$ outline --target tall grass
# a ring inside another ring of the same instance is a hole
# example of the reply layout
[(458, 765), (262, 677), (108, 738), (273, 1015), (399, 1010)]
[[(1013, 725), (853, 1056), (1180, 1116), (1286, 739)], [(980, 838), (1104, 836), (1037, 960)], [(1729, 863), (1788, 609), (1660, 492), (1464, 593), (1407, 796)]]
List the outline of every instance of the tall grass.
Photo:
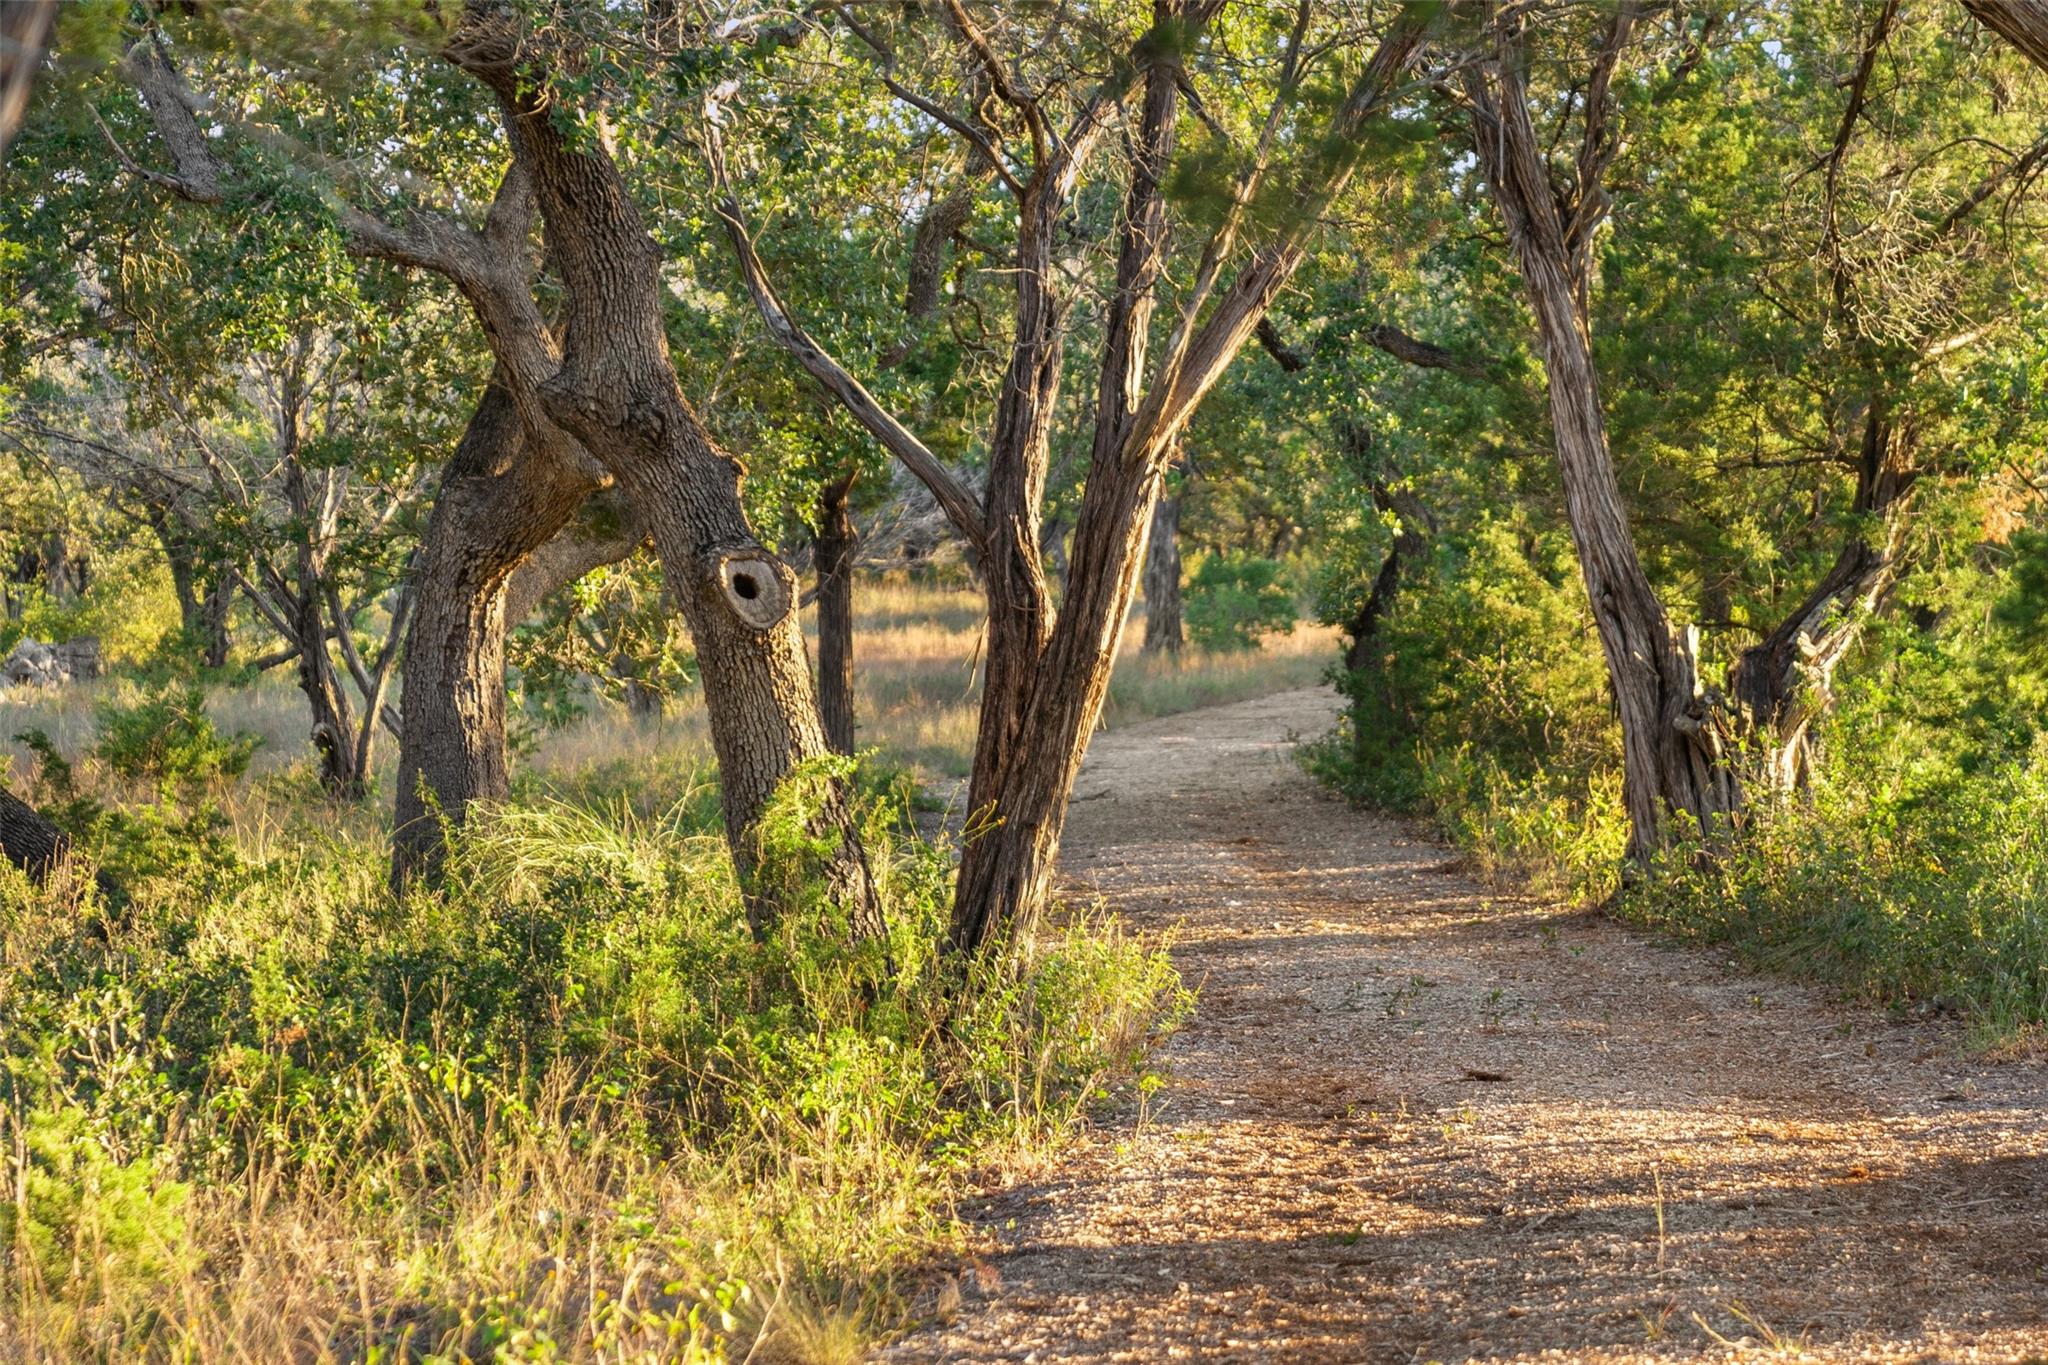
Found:
[[(949, 855), (906, 832), (899, 786), (869, 784), (865, 818), (893, 929), (886, 945), (848, 946), (828, 905), (789, 918), (763, 943), (751, 938), (701, 776), (667, 809), (544, 801), (483, 813), (458, 840), (445, 896), (395, 902), (382, 892), (378, 846), (312, 834), (253, 858), (206, 812), (173, 808), (105, 832), (129, 866), (158, 868), (117, 908), (76, 887), (36, 893), (10, 872), (0, 883), (0, 1245), (0, 1358), (79, 1360), (847, 1360), (903, 1317), (902, 1270), (957, 1237), (950, 1202), (973, 1173), (1033, 1159), (1096, 1097), (1137, 1077), (1148, 1046), (1186, 1007), (1170, 965), (1108, 918), (1077, 914), (1003, 958), (962, 965), (938, 954)], [(802, 856), (771, 841), (768, 859)]]
[[(857, 741), (928, 779), (963, 776), (969, 769), (977, 719), (982, 608), (979, 595), (966, 587), (919, 583), (894, 576), (859, 579), (856, 601)], [(1134, 619), (1113, 676), (1103, 721), (1108, 726), (1317, 683), (1338, 646), (1336, 631), (1304, 624), (1255, 650), (1215, 652), (1191, 649), (1178, 657), (1142, 654), (1143, 616)], [(699, 695), (690, 692), (662, 718), (644, 722), (594, 697), (583, 720), (536, 735), (517, 767), (533, 783), (572, 781), (609, 765), (620, 783), (633, 771), (662, 779), (661, 792), (711, 761), (709, 733)], [(313, 799), (305, 705), (286, 673), (278, 671), (246, 685), (215, 689), (206, 708), (224, 734), (248, 733), (262, 740), (250, 767), (260, 781), (232, 796), (231, 816), (251, 829), (297, 820)], [(13, 736), (41, 728), (67, 753), (81, 752), (93, 742), (95, 707), (135, 696), (139, 686), (127, 679), (108, 679), (50, 691), (20, 690), (0, 694), (0, 758), (12, 757), (17, 776), (32, 767), (33, 757)], [(388, 793), (396, 761), (396, 745), (381, 735), (371, 773)], [(364, 823), (339, 810), (335, 816), (352, 827)]]

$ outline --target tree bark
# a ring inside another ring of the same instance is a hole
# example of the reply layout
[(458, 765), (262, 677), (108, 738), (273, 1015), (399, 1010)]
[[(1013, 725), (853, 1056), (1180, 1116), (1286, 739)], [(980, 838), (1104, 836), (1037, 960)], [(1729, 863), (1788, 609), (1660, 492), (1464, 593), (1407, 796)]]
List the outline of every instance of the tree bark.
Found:
[(22, 120), (36, 71), (42, 62), (58, 10), (55, 0), (11, 0), (0, 8), (0, 164), (4, 164), (5, 153)]
[(1909, 433), (1894, 422), (1883, 395), (1874, 395), (1867, 406), (1853, 513), (1859, 524), (1832, 567), (1776, 629), (1741, 655), (1729, 674), (1730, 698), (1744, 742), (1756, 751), (1765, 785), (1780, 793), (1803, 788), (1812, 773), (1816, 727), (1833, 704), (1832, 683), (1836, 667), (1860, 637), (1864, 623), (1889, 592), (1901, 572), (1906, 506), (1916, 477)]
[(1465, 76), (1475, 115), (1475, 143), (1519, 264), (1525, 295), (1536, 317), (1568, 522), (1618, 707), (1624, 746), (1624, 800), (1630, 821), (1629, 858), (1643, 864), (1667, 841), (1672, 812), (1683, 812), (1708, 831), (1739, 812), (1744, 798), (1728, 745), (1725, 717), (1706, 698), (1698, 676), (1696, 632), (1676, 635), (1638, 557), (1608, 441), (1586, 317), (1591, 237), (1600, 217), (1598, 175), (1612, 149), (1604, 134), (1607, 82), (1628, 36), (1633, 7), (1622, 6), (1591, 80), (1576, 205), (1561, 201), (1550, 179), (1548, 157), (1531, 124), (1519, 45), (1505, 36), (1498, 57)]
[(199, 605), (199, 637), (202, 642), (202, 660), (207, 669), (218, 669), (226, 666), (231, 653), (232, 641), (229, 625), (229, 617), (233, 599), (233, 578), (224, 565), (216, 562), (211, 567)]
[(472, 802), (504, 799), (509, 790), (505, 729), (505, 644), (508, 625), (529, 615), (548, 587), (529, 559), (561, 531), (599, 481), (572, 453), (539, 449), (503, 383), (494, 382), (478, 404), (445, 473), (423, 540), (417, 574), (417, 605), (406, 640), (401, 712), (406, 720), (400, 744), (391, 873), (394, 887), (437, 877), (445, 850), (442, 826), (460, 827)]
[(2005, 39), (2037, 66), (2048, 72), (2048, 0), (1963, 0), (1964, 8), (1982, 24)]
[(816, 550), (819, 704), (826, 739), (836, 753), (851, 754), (855, 750), (853, 580), (856, 534), (848, 503), (854, 475), (828, 483), (821, 492)]
[(68, 857), (70, 840), (37, 811), (4, 789), (0, 787), (0, 853), (27, 875), (32, 883), (41, 886)]
[[(714, 139), (712, 167), (743, 275), (771, 334), (936, 496), (977, 556), (988, 605), (983, 698), (968, 797), (969, 826), (956, 886), (950, 941), (956, 951), (977, 951), (1004, 935), (1028, 932), (1046, 903), (1068, 797), (1101, 705), (1138, 580), (1141, 554), (1166, 466), (1187, 422), (1303, 259), (1309, 237), (1347, 185), (1370, 144), (1365, 134), (1438, 17), (1419, 6), (1399, 14), (1309, 155), (1306, 188), (1223, 285), (1273, 152), (1283, 109), (1296, 91), (1307, 10), (1302, 9), (1285, 53), (1279, 90), (1251, 164), (1234, 184), (1231, 204), (1202, 252), (1149, 387), (1143, 383), (1167, 223), (1161, 184), (1173, 152), (1180, 74), (1168, 55), (1189, 43), (1221, 6), (1211, 0), (1154, 0), (1152, 31), (1136, 45), (1129, 69), (1079, 97), (1065, 133), (1054, 130), (1042, 95), (1026, 90), (959, 0), (945, 0), (944, 17), (1000, 102), (1028, 133), (1032, 151), (1028, 177), (997, 168), (1017, 202), (1012, 341), (989, 441), (986, 488), (978, 509), (961, 496), (961, 482), (791, 319), (767, 281), (731, 197)], [(1070, 546), (1065, 598), (1056, 609), (1046, 576), (1043, 508), (1068, 311), (1056, 259), (1080, 176), (1115, 112), (1133, 101), (1142, 105), (1128, 141), (1130, 167), (1119, 226), (1115, 287), (1105, 315), (1090, 464)], [(1128, 99), (1130, 76), (1143, 79), (1142, 102)]]
[[(533, 177), (550, 247), (566, 287), (561, 363), (554, 373), (526, 375), (545, 414), (600, 459), (645, 519), (669, 585), (696, 645), (720, 776), (726, 830), (757, 931), (764, 930), (780, 905), (755, 875), (763, 869), (758, 824), (779, 786), (800, 766), (829, 754), (797, 620), (795, 576), (752, 532), (739, 499), (741, 467), (715, 445), (677, 383), (666, 340), (660, 254), (602, 140), (565, 133), (549, 95), (528, 84), (535, 54), (507, 16), (472, 8), (445, 54), (491, 87), (505, 108), (517, 158)], [(827, 780), (810, 825), (830, 849), (818, 871), (856, 938), (882, 934), (880, 900), (858, 834), (846, 782)]]
[(1183, 493), (1160, 497), (1153, 514), (1143, 569), (1143, 593), (1146, 606), (1146, 626), (1143, 647), (1145, 653), (1180, 654), (1184, 643), (1181, 557), (1179, 543), (1179, 521)]

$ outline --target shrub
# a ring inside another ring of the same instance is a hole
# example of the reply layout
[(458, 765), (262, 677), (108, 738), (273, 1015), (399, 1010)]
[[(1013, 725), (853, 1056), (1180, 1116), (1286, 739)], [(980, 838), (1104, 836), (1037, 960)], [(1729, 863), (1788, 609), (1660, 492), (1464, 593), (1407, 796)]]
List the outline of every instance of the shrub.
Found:
[[(159, 808), (101, 831), (139, 859), (167, 838), (192, 845), (176, 875), (140, 879), (120, 916), (92, 916), (0, 875), (0, 1181), (39, 1192), (2, 1253), (64, 1270), (11, 1281), (0, 1322), (0, 1357), (151, 1358), (739, 1359), (761, 1333), (857, 1341), (902, 1320), (892, 1275), (957, 1238), (950, 1205), (973, 1173), (1045, 1144), (1112, 1088), (1139, 1083), (1144, 1054), (1187, 1004), (1168, 960), (1103, 916), (1076, 914), (1008, 954), (964, 964), (942, 955), (952, 859), (908, 832), (902, 783), (885, 775), (860, 782), (868, 848), (890, 919), (888, 944), (848, 948), (834, 905), (812, 896), (761, 941), (750, 932), (707, 782), (665, 812), (546, 799), (474, 814), (454, 839), (442, 892), (390, 900), (377, 847), (324, 841), (254, 860), (220, 832), (175, 838), (186, 817)], [(782, 792), (762, 852), (778, 879), (803, 877), (810, 782)], [(70, 1270), (83, 1237), (120, 1255)]]
[(205, 711), (203, 691), (196, 687), (170, 683), (151, 688), (133, 702), (103, 701), (94, 710), (99, 737), (93, 753), (114, 772), (128, 778), (155, 782), (166, 786), (241, 777), (261, 740), (245, 732), (223, 737)]
[(1189, 582), (1184, 616), (1191, 638), (1201, 647), (1218, 650), (1242, 650), (1256, 648), (1264, 635), (1288, 632), (1297, 620), (1293, 594), (1281, 581), (1283, 566), (1274, 560), (1239, 554), (1213, 554), (1205, 557)]
[(1303, 752), (1312, 772), (1358, 801), (1428, 815), (1485, 875), (1580, 899), (1601, 899), (1613, 890), (1627, 831), (1619, 788), (1619, 733), (1608, 707), (1604, 670), (1568, 541), (1560, 534), (1533, 534), (1508, 523), (1490, 522), (1441, 547), (1438, 561), (1412, 575), (1381, 624), (1363, 668), (1335, 675), (1351, 704), (1336, 733)]

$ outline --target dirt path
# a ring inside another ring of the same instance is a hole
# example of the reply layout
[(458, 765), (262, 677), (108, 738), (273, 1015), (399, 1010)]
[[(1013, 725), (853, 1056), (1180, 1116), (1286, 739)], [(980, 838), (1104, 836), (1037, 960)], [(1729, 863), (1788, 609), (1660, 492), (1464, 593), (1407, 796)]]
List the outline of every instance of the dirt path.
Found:
[(974, 1209), (1001, 1250), (929, 1295), (937, 1321), (883, 1353), (893, 1361), (1361, 1361), (1722, 1359), (1745, 1356), (1866, 1361), (2048, 1360), (2048, 1082), (2040, 1067), (1973, 1062), (1939, 1029), (1826, 1006), (1812, 991), (1742, 973), (1712, 951), (1661, 946), (1608, 921), (1490, 896), (1402, 823), (1352, 811), (1316, 788), (1291, 761), (1289, 739), (1327, 729), (1338, 703), (1319, 689), (1189, 713), (1097, 737), (1068, 829), (1066, 873), (1148, 928), (1185, 924), (1175, 958), (1202, 995), (1199, 1013), (1163, 1054), (1171, 1078), (1145, 1119), (1106, 1120), (1056, 1172)]

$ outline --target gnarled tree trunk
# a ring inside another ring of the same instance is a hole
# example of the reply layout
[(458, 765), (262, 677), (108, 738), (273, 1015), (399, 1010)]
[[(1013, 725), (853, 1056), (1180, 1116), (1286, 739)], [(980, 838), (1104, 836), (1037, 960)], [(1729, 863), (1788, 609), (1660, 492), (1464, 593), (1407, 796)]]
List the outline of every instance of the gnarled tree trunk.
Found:
[[(777, 789), (798, 767), (828, 754), (796, 612), (795, 575), (752, 533), (739, 498), (741, 467), (717, 448), (678, 386), (666, 341), (660, 256), (603, 141), (566, 133), (547, 93), (531, 87), (534, 54), (510, 16), (473, 7), (446, 55), (490, 86), (504, 105), (517, 159), (534, 181), (551, 251), (567, 289), (560, 366), (550, 375), (531, 370), (519, 376), (550, 419), (600, 459), (644, 520), (697, 649), (720, 780), (726, 831), (759, 930), (778, 908), (759, 888), (759, 823)], [(882, 933), (880, 902), (859, 838), (845, 782), (827, 780), (810, 825), (831, 850), (818, 870), (855, 937)]]
[(537, 554), (574, 518), (577, 508), (601, 481), (576, 451), (546, 449), (547, 441), (530, 436), (510, 392), (494, 381), (479, 403), (448, 466), (422, 541), (415, 613), (406, 641), (402, 702), (405, 723), (400, 743), (392, 858), (393, 886), (437, 875), (444, 849), (442, 825), (460, 826), (472, 801), (501, 800), (509, 793), (505, 723), (505, 647), (508, 625), (525, 617), (571, 564), (549, 574)]
[(1578, 157), (1579, 180), (1570, 199), (1561, 200), (1530, 119), (1518, 35), (1503, 31), (1498, 54), (1464, 76), (1475, 116), (1475, 145), (1519, 264), (1525, 295), (1536, 317), (1567, 517), (1620, 717), (1624, 752), (1624, 801), (1630, 819), (1629, 857), (1645, 863), (1667, 840), (1672, 812), (1683, 812), (1707, 830), (1740, 811), (1743, 797), (1723, 713), (1706, 698), (1698, 676), (1695, 633), (1675, 634), (1637, 553), (1608, 441), (1587, 321), (1591, 241), (1601, 216), (1598, 177), (1614, 150), (1606, 100), (1614, 68), (1629, 40), (1636, 7), (1625, 3), (1617, 12), (1588, 82), (1585, 144)]
[(1786, 792), (1802, 788), (1811, 776), (1816, 726), (1831, 706), (1834, 670), (1860, 637), (1864, 621), (1892, 589), (1901, 570), (1906, 506), (1915, 478), (1910, 435), (1891, 420), (1885, 399), (1877, 394), (1867, 407), (1853, 511), (1860, 524), (1828, 572), (1774, 631), (1742, 654), (1729, 674), (1731, 701), (1745, 744), (1754, 751), (1763, 782), (1773, 791)]

